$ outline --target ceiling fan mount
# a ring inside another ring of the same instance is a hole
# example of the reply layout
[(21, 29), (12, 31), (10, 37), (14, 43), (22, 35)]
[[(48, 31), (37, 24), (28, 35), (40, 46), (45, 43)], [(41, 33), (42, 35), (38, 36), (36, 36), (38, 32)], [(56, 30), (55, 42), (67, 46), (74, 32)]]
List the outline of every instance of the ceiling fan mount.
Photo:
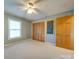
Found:
[(34, 4), (30, 2), (28, 4), (31, 6), (35, 5)]
[(25, 7), (30, 9), (34, 8), (34, 4), (30, 2), (29, 2), (25, 4)]

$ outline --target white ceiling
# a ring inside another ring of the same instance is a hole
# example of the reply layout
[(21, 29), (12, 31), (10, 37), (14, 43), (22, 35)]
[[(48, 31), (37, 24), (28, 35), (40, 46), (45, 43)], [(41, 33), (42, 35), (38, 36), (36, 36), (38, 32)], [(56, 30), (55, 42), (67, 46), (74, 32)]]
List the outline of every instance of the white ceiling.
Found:
[(38, 14), (33, 14), (35, 13), (31, 14), (27, 14), (24, 10), (23, 12), (22, 9), (21, 9), (17, 6), (14, 4), (11, 3), (13, 2), (18, 3), (22, 3), (22, 0), (4, 0), (5, 2), (4, 1), (4, 6), (5, 12), (10, 13), (15, 15), (26, 19), (29, 20), (33, 21), (34, 20), (38, 20), (48, 16), (54, 15), (64, 12), (71, 10), (74, 8), (74, 0), (43, 0), (36, 4), (38, 9), (41, 11), (38, 11)]

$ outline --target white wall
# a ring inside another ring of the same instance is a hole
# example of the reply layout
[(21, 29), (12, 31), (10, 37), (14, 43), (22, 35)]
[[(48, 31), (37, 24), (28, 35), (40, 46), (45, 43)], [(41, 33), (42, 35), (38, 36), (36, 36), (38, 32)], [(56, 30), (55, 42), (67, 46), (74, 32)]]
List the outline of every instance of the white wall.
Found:
[[(5, 12), (4, 17), (4, 39), (5, 43), (8, 42), (14, 41), (22, 39), (27, 39), (31, 38), (31, 22), (30, 21), (26, 21), (26, 20), (18, 17), (12, 16), (14, 15), (6, 14)], [(22, 29), (22, 31), (21, 34), (22, 32), (22, 37), (21, 38), (17, 38), (10, 40), (8, 37), (8, 19), (9, 17), (15, 20), (23, 22), (22, 23), (22, 27), (21, 25)]]

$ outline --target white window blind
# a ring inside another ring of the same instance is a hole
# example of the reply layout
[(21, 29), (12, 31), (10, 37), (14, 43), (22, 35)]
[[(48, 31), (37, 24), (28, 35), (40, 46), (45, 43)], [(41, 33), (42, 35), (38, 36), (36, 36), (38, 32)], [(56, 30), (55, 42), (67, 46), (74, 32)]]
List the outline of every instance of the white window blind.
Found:
[(21, 37), (21, 22), (19, 21), (17, 21), (9, 19), (9, 38), (14, 38)]

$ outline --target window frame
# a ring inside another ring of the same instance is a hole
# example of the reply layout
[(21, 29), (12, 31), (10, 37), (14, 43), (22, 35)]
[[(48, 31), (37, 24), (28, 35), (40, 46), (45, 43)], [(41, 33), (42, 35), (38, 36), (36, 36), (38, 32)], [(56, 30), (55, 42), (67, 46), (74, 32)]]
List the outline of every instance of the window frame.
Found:
[[(19, 20), (15, 18), (10, 18), (9, 16), (8, 21), (8, 40), (18, 39), (22, 37), (22, 22)], [(20, 28), (21, 29), (9, 29), (10, 21), (10, 20), (20, 22), (21, 23)], [(10, 38), (10, 30), (20, 30), (21, 32), (20, 31), (20, 36), (18, 37)]]

